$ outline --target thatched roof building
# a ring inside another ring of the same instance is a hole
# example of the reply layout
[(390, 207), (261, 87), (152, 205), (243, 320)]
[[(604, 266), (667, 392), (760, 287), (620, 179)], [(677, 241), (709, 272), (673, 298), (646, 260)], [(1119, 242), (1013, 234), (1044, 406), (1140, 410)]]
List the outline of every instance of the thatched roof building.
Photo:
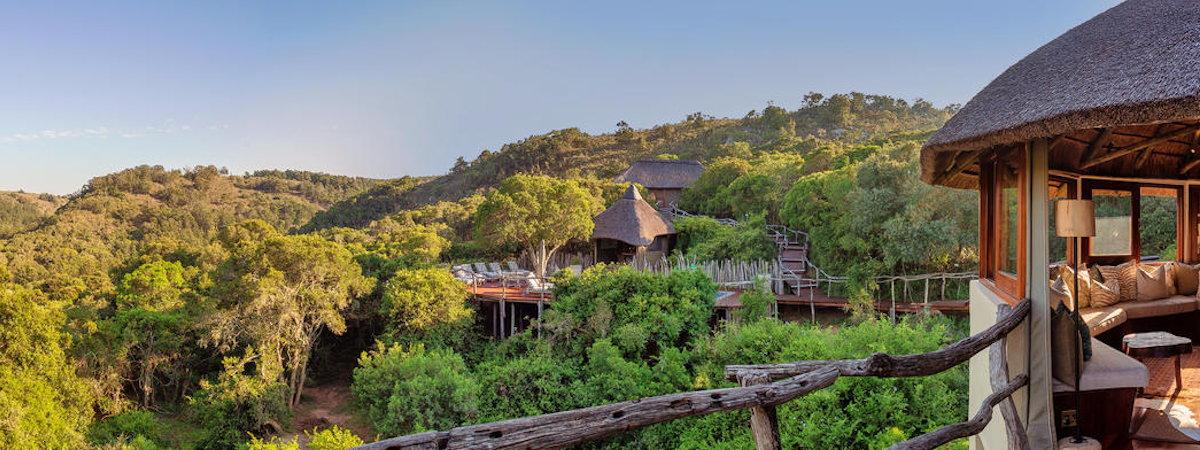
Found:
[(703, 171), (703, 167), (698, 161), (682, 160), (659, 160), (640, 160), (633, 163), (622, 175), (618, 177), (618, 181), (632, 183), (637, 183), (649, 189), (683, 189), (694, 183), (700, 176)]
[(1186, 178), (1196, 165), (1179, 168), (1180, 159), (1189, 159), (1196, 144), (1196, 124), (1200, 116), (1200, 77), (1193, 66), (1200, 58), (1200, 2), (1192, 0), (1128, 0), (1074, 28), (1028, 55), (993, 80), (928, 141), (922, 152), (922, 178), (927, 182), (959, 187), (976, 186), (976, 161), (985, 151), (1041, 138), (1053, 139), (1051, 169), (1101, 175), (1118, 174), (1152, 178)]
[(659, 236), (674, 234), (674, 228), (656, 210), (643, 200), (638, 190), (632, 184), (621, 198), (594, 219), (595, 226), (592, 239), (607, 239), (620, 241), (632, 246), (639, 247), (648, 246)]

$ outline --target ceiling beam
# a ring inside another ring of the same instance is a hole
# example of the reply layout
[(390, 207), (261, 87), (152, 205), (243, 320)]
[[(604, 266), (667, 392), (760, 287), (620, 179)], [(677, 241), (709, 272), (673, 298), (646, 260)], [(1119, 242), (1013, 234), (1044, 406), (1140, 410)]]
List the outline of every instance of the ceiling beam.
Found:
[(1112, 128), (1103, 128), (1097, 135), (1088, 145), (1087, 149), (1083, 154), (1079, 162), (1081, 167), (1088, 161), (1094, 158), (1098, 153), (1099, 149), (1109, 141), (1113, 134)]
[[(1135, 162), (1135, 170), (1141, 170), (1145, 164), (1153, 154), (1154, 150), (1154, 146), (1147, 146), (1138, 157)], [(1164, 125), (1159, 125), (1155, 127), (1154, 135), (1158, 135), (1162, 129)]]
[(973, 151), (963, 151), (954, 156), (951, 161), (946, 170), (934, 180), (933, 184), (942, 184), (958, 174), (975, 162), (975, 161), (982, 153), (981, 149)]
[(1200, 128), (1196, 125), (1192, 125), (1134, 144), (1114, 150), (1103, 155), (1095, 156), (1082, 163), (1080, 168), (1085, 170), (1090, 168), (1146, 149), (1150, 147), (1182, 136), (1194, 132)]
[(1200, 145), (1200, 130), (1196, 130), (1193, 134), (1191, 141), (1191, 146), (1188, 153), (1184, 155), (1186, 156), (1190, 155), (1190, 160), (1181, 167), (1179, 173), (1181, 176), (1185, 175), (1190, 171), (1200, 165), (1200, 156), (1197, 152)]

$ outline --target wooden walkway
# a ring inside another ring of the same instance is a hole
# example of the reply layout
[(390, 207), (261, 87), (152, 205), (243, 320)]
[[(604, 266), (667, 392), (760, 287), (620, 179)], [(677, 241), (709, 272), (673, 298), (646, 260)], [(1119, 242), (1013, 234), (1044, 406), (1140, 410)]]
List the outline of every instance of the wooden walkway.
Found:
[[(836, 308), (843, 309), (848, 306), (848, 300), (844, 298), (827, 297), (822, 291), (818, 289), (812, 293), (811, 302), (806, 290), (803, 295), (777, 295), (777, 303), (782, 306), (814, 306), (818, 308)], [(965, 314), (969, 313), (968, 300), (947, 300), (945, 301), (929, 301), (928, 306), (929, 310), (950, 314)], [(715, 309), (733, 309), (741, 307), (740, 292), (735, 291), (734, 293), (719, 299), (714, 306)], [(895, 306), (897, 313), (915, 313), (924, 311), (926, 307), (925, 303), (897, 302)], [(876, 300), (875, 304), (878, 311), (883, 312), (891, 312), (892, 302), (887, 300)]]
[[(508, 302), (534, 304), (541, 302), (551, 303), (554, 297), (550, 294), (527, 293), (524, 288), (495, 286), (491, 287), (482, 286), (470, 288), (477, 301), (486, 302)], [(965, 314), (969, 312), (967, 300), (948, 300), (944, 301), (931, 301), (927, 304), (930, 310), (950, 314)], [(819, 288), (812, 295), (812, 305), (819, 308), (838, 308), (843, 309), (849, 305), (847, 299), (826, 296)], [(732, 309), (741, 307), (740, 299), (741, 291), (731, 290), (731, 294), (720, 296), (714, 305), (714, 309)], [(810, 298), (805, 290), (803, 295), (777, 295), (778, 305), (795, 306), (810, 306)], [(917, 313), (925, 310), (926, 303), (896, 302), (896, 311), (900, 313)], [(883, 312), (890, 312), (892, 304), (887, 300), (875, 300), (876, 310)]]

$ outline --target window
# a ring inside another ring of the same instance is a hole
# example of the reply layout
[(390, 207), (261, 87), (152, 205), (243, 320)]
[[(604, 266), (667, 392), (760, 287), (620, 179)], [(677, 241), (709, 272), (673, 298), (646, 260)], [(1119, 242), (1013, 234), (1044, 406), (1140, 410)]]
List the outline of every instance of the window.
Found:
[(1146, 185), (1123, 182), (1092, 180), (1085, 182), (1085, 198), (1091, 198), (1095, 203), (1096, 236), (1089, 239), (1087, 260), (1092, 264), (1114, 264), (1135, 260), (1179, 260), (1178, 251), (1182, 237), (1180, 231), (1182, 189), (1176, 186)]
[(997, 234), (1000, 242), (998, 265), (996, 269), (1013, 277), (1017, 275), (1019, 237), (1019, 203), (1020, 199), (1019, 186), (1019, 175), (1016, 164), (1006, 163), (997, 164), (996, 182), (999, 198), (997, 211), (998, 225)]
[(1025, 186), (1024, 162), (1026, 149), (1022, 147), (1001, 151), (980, 165), (981, 209), (980, 277), (989, 281), (994, 290), (1014, 302), (1023, 296), (1025, 269), (1024, 257), (1026, 198), (1028, 191)]
[(1176, 260), (1177, 250), (1179, 219), (1179, 191), (1175, 188), (1144, 186), (1140, 188), (1138, 225), (1140, 256), (1144, 259)]
[(1119, 256), (1130, 256), (1134, 255), (1132, 234), (1134, 229), (1133, 216), (1133, 196), (1131, 191), (1112, 189), (1094, 189), (1091, 194), (1095, 206), (1096, 236), (1091, 240), (1090, 255), (1094, 257)]
[(1069, 239), (1058, 237), (1056, 233), (1055, 216), (1055, 204), (1057, 200), (1075, 198), (1075, 181), (1063, 178), (1051, 178), (1048, 182), (1048, 258), (1051, 263), (1068, 261), (1068, 253)]

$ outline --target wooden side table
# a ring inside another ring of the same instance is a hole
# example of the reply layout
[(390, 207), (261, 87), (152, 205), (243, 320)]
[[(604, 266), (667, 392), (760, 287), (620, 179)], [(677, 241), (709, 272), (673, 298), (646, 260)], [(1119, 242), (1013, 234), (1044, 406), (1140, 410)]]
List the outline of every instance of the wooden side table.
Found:
[(1167, 332), (1147, 332), (1145, 333), (1136, 333), (1125, 335), (1122, 340), (1123, 351), (1130, 356), (1136, 358), (1158, 358), (1175, 357), (1176, 390), (1182, 390), (1181, 355), (1192, 353), (1192, 343), (1189, 338), (1177, 336)]

